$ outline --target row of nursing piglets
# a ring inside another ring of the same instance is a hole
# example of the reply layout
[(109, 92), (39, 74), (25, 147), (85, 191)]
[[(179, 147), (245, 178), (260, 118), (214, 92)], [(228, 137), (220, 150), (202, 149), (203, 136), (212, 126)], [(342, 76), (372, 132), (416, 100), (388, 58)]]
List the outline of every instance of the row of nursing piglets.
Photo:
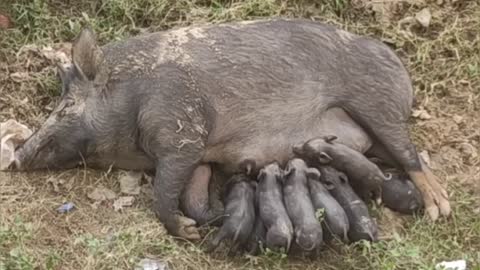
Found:
[(370, 198), (375, 199), (381, 198), (387, 207), (403, 213), (413, 213), (421, 208), (423, 202), (420, 194), (411, 181), (400, 174), (390, 174), (386, 177), (377, 165), (373, 163), (360, 153), (334, 141), (335, 137), (313, 139), (293, 149), (294, 153), (301, 158), (292, 158), (283, 170), (276, 161), (259, 170), (257, 181), (253, 181), (246, 173), (235, 174), (226, 182), (224, 199), (225, 209), (225, 218), (222, 226), (209, 244), (208, 251), (212, 251), (225, 239), (231, 239), (235, 243), (234, 250), (241, 248), (253, 254), (258, 253), (261, 245), (272, 250), (290, 253), (307, 253), (317, 250), (323, 246), (324, 241), (329, 241), (335, 237), (345, 242), (362, 240), (378, 241), (378, 231), (376, 222), (370, 217), (366, 203)]

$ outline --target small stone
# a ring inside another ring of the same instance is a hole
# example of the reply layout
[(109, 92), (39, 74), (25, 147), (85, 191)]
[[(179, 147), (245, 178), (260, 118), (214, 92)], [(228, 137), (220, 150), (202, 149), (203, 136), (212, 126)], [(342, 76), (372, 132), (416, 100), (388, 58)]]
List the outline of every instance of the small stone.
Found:
[(136, 270), (169, 270), (169, 268), (166, 262), (162, 262), (162, 261), (146, 258), (141, 260), (135, 269)]
[(455, 115), (454, 114), (453, 119), (456, 124), (460, 124), (463, 120), (463, 117), (459, 115)]
[(425, 8), (423, 9), (415, 15), (415, 18), (419, 24), (426, 28), (430, 25), (430, 22), (432, 17), (430, 12), (428, 8)]

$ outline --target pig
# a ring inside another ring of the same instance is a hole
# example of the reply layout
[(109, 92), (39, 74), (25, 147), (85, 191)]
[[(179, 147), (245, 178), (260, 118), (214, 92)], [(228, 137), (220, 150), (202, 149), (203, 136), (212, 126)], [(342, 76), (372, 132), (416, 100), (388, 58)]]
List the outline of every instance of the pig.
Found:
[[(448, 195), (429, 168), (420, 162), (416, 149), (410, 138), (407, 120), (411, 112), (413, 96), (412, 84), (406, 69), (394, 52), (380, 41), (350, 33), (328, 24), (302, 19), (277, 19), (185, 27), (144, 34), (99, 46), (94, 31), (87, 27), (83, 28), (72, 43), (72, 65), (58, 67), (62, 91), (56, 106), (42, 125), (16, 151), (13, 169), (23, 170), (75, 168), (82, 164), (92, 168), (118, 168), (128, 170), (151, 171), (155, 172), (153, 211), (170, 234), (192, 240), (200, 239), (196, 220), (183, 216), (180, 210), (181, 195), (197, 167), (203, 164), (214, 164), (225, 174), (232, 175), (241, 171), (240, 162), (250, 157), (260, 169), (276, 159), (282, 167), (292, 158), (291, 146), (317, 136), (336, 135), (341, 143), (362, 153), (373, 150), (376, 155), (386, 155), (408, 174), (422, 194), (427, 214), (434, 220), (450, 214)], [(218, 211), (203, 211), (208, 214)]]
[(381, 187), (384, 180), (388, 179), (376, 164), (372, 162), (361, 153), (342, 144), (334, 142), (337, 138), (336, 136), (327, 136), (323, 138), (314, 138), (309, 140), (303, 144), (298, 144), (293, 147), (294, 153), (311, 161), (323, 164), (328, 164), (337, 169), (347, 174), (351, 185), (357, 194), (365, 201), (369, 200), (373, 194), (374, 199), (380, 198), (381, 194)]
[(321, 181), (343, 208), (349, 220), (349, 226), (348, 237), (350, 241), (354, 242), (364, 240), (375, 242), (378, 241), (378, 228), (376, 223), (370, 216), (366, 205), (358, 196), (349, 185), (348, 177), (343, 173), (330, 166), (318, 166), (321, 173)]
[(403, 173), (398, 172), (389, 172), (392, 176), (390, 180), (383, 182), (382, 187), (382, 201), (385, 206), (393, 210), (403, 214), (413, 214), (417, 212), (423, 208), (423, 201), (421, 195), (419, 191), (415, 186), (408, 178), (408, 176)]
[(295, 241), (295, 245), (304, 251), (312, 251), (322, 245), (323, 239), (323, 234), (320, 222), (316, 219), (313, 205), (311, 201), (307, 184), (309, 180), (318, 180), (320, 176), (320, 172), (314, 168), (309, 168), (303, 160), (296, 158), (289, 161), (284, 172), (283, 194), (285, 206), (289, 217), (293, 224)]
[(250, 182), (249, 178), (241, 174), (235, 174), (228, 181), (225, 188), (226, 194), (224, 203), (225, 205), (225, 213), (226, 217), (221, 228), (212, 240), (208, 249), (210, 252), (219, 245), (221, 241), (227, 238), (233, 240), (235, 246), (244, 246), (247, 242), (252, 231), (255, 221), (255, 208), (254, 204), (255, 196), (255, 185)]
[(281, 182), (283, 179), (283, 174), (278, 162), (274, 162), (260, 169), (258, 176), (258, 182), (256, 197), (257, 202), (258, 200), (259, 215), (263, 222), (266, 229), (266, 247), (272, 250), (288, 253), (289, 252), (293, 236), (293, 226), (284, 205)]
[(348, 240), (348, 232), (350, 227), (348, 218), (344, 210), (340, 204), (336, 201), (325, 187), (319, 180), (309, 179), (308, 184), (310, 193), (310, 197), (316, 213), (318, 211), (323, 209), (325, 218), (323, 224), (322, 223), (326, 236), (329, 232), (328, 238), (334, 236), (339, 237), (342, 241), (347, 242)]

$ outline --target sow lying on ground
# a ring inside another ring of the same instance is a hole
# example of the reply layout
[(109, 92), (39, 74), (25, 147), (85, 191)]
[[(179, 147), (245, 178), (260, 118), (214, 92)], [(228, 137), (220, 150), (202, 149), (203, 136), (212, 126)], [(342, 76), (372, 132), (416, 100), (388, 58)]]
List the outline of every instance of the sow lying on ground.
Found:
[[(292, 157), (291, 146), (318, 136), (335, 135), (337, 141), (363, 153), (368, 151), (395, 164), (407, 173), (422, 193), (427, 212), (434, 221), (441, 214), (447, 216), (450, 212), (447, 194), (428, 167), (422, 164), (409, 137), (407, 122), (411, 109), (413, 93), (409, 76), (398, 57), (385, 45), (372, 39), (351, 34), (329, 25), (305, 20), (276, 19), (268, 21), (241, 22), (183, 28), (133, 37), (99, 47), (91, 30), (84, 29), (72, 45), (73, 66), (59, 70), (62, 80), (62, 98), (43, 126), (16, 151), (16, 168), (26, 170), (46, 168), (72, 168), (84, 159), (88, 166), (108, 168), (111, 164), (121, 169), (155, 171), (154, 195), (154, 211), (170, 233), (190, 239), (199, 239), (195, 221), (177, 214), (180, 194), (196, 167), (201, 163), (214, 163), (225, 174), (240, 172), (239, 164), (246, 159), (254, 160), (259, 169), (275, 159), (283, 166)], [(208, 215), (217, 212), (205, 211)]]

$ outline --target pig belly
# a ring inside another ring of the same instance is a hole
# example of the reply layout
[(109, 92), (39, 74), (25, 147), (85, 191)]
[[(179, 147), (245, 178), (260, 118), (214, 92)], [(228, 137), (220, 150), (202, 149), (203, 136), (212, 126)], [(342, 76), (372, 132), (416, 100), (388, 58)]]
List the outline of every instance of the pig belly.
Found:
[(364, 154), (372, 145), (372, 141), (366, 132), (352, 119), (348, 115), (342, 108), (331, 108), (323, 113), (317, 120), (307, 121), (290, 121), (275, 123), (267, 121), (260, 121), (255, 123), (256, 127), (250, 123), (248, 128), (238, 128), (235, 134), (222, 139), (228, 143), (222, 143), (215, 145), (207, 145), (206, 152), (204, 159), (205, 162), (215, 162), (223, 165), (223, 170), (231, 173), (238, 170), (238, 164), (245, 159), (254, 159), (258, 168), (262, 167), (273, 161), (277, 161), (283, 166), (293, 157), (292, 146), (297, 143), (301, 143), (315, 137), (330, 135), (334, 135), (338, 137), (338, 142), (358, 151)]

